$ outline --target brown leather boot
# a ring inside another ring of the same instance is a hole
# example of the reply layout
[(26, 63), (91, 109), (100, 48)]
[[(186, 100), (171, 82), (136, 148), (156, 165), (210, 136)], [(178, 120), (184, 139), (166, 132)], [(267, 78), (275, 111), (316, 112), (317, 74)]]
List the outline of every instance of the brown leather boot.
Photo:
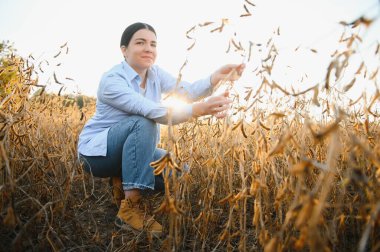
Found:
[(117, 216), (115, 223), (118, 227), (125, 229), (131, 229), (137, 231), (141, 231), (145, 229), (152, 234), (158, 237), (162, 232), (162, 226), (156, 221), (155, 221), (153, 217), (148, 215), (143, 211), (139, 207), (140, 197), (130, 197), (132, 198), (127, 198), (121, 201), (121, 204)]
[(122, 182), (120, 177), (111, 177), (110, 180), (110, 184), (112, 188), (112, 202), (116, 204), (117, 207), (120, 207), (121, 200), (123, 200), (125, 196), (122, 185)]

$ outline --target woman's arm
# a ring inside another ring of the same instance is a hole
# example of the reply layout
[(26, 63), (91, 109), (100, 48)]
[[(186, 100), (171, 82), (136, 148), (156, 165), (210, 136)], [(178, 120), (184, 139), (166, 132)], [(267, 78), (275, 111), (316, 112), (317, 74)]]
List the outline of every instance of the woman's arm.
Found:
[[(125, 79), (120, 76), (114, 74), (114, 75), (105, 76), (102, 80), (98, 92), (98, 99), (103, 103), (130, 114), (142, 116), (162, 124), (168, 124), (168, 108), (162, 105), (144, 97), (136, 92), (127, 84)], [(173, 111), (172, 116), (172, 123), (177, 124), (189, 120), (192, 116), (192, 105), (187, 105), (180, 111)]]
[(208, 96), (212, 94), (212, 92), (219, 83), (224, 80), (229, 81), (237, 80), (241, 75), (244, 70), (245, 66), (244, 64), (236, 65), (238, 64), (230, 64), (222, 67), (209, 76), (203, 79), (197, 81), (193, 83), (182, 81), (177, 84), (177, 79), (175, 78), (164, 70), (156, 66), (157, 76), (160, 81), (161, 89), (163, 93), (174, 92), (178, 94), (190, 102), (193, 102)]
[[(102, 102), (106, 104), (130, 114), (140, 115), (153, 120), (161, 124), (168, 124), (169, 120), (169, 116), (168, 113), (169, 109), (161, 104), (152, 101), (135, 92), (125, 82), (123, 78), (115, 76), (109, 76), (103, 80), (100, 86), (98, 94), (98, 99)], [(219, 96), (212, 97), (206, 101), (187, 105), (180, 109), (172, 109), (171, 117), (172, 124), (178, 124), (187, 121), (191, 118), (207, 115), (213, 115), (219, 118), (224, 117), (231, 101), (228, 98), (228, 93), (225, 93)]]

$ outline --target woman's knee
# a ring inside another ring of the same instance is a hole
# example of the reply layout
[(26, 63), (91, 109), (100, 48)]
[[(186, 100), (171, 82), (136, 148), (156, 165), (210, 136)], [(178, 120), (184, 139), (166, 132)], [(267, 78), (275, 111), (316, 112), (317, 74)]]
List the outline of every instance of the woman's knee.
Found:
[(146, 118), (142, 116), (134, 116), (135, 121), (136, 119), (135, 127), (136, 127), (141, 130), (147, 134), (157, 134), (158, 129), (157, 128), (157, 123), (154, 121), (150, 119)]

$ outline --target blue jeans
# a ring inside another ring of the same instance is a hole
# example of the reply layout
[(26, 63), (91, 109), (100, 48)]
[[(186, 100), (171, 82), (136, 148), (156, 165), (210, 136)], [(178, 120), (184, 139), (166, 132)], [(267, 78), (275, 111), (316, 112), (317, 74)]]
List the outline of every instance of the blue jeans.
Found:
[[(159, 159), (167, 153), (165, 150), (156, 148), (158, 128), (156, 123), (152, 120), (136, 115), (132, 115), (112, 126), (108, 132), (107, 141), (107, 156), (89, 156), (79, 155), (84, 162), (84, 169), (97, 177), (122, 177), (123, 190), (138, 189), (155, 189), (155, 184), (161, 184), (162, 177), (154, 176), (153, 169), (149, 164)], [(156, 185), (156, 188), (161, 185)]]

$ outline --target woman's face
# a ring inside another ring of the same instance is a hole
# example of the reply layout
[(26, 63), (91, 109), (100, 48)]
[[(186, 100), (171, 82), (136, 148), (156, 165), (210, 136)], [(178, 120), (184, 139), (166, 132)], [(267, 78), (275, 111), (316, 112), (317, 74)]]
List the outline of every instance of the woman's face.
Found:
[(151, 31), (147, 29), (141, 29), (136, 32), (132, 37), (129, 43), (128, 47), (122, 46), (121, 49), (124, 56), (129, 65), (137, 71), (145, 70), (154, 64), (156, 57), (157, 53), (156, 48), (156, 35)]

